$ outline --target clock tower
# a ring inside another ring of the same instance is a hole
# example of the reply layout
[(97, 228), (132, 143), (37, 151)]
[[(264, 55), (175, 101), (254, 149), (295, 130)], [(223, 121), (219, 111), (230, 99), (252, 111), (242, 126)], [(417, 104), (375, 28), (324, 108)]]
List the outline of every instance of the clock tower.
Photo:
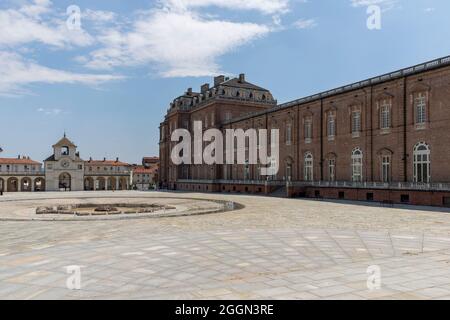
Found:
[(80, 191), (84, 190), (83, 184), (84, 178), (84, 162), (80, 157), (77, 151), (77, 146), (71, 141), (65, 135), (57, 143), (53, 145), (53, 155), (48, 158), (44, 161), (46, 181), (46, 191)]

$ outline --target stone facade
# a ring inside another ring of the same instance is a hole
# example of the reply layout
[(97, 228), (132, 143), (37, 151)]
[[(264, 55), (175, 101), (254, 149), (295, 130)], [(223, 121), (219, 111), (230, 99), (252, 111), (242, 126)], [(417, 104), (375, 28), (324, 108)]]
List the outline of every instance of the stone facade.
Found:
[(111, 190), (130, 190), (132, 173), (131, 166), (127, 163), (121, 162), (118, 158), (115, 160), (95, 160), (83, 161), (77, 151), (77, 146), (65, 136), (52, 146), (53, 150), (53, 154), (44, 161), (44, 166), (39, 162), (32, 160), (28, 157), (18, 157), (17, 159), (5, 158), (0, 158), (0, 191), (5, 192), (15, 192), (56, 191), (82, 191)]
[[(205, 191), (264, 193), (279, 192), (292, 196), (322, 197), (438, 205), (450, 205), (450, 143), (450, 128), (448, 116), (450, 109), (450, 57), (447, 57), (283, 104), (277, 105), (267, 90), (263, 91), (270, 101), (249, 101), (242, 96), (228, 100), (234, 111), (231, 119), (225, 116), (227, 110), (220, 97), (212, 97), (199, 105), (188, 105), (181, 109), (176, 109), (176, 99), (161, 126), (161, 185), (166, 188)], [(174, 143), (170, 142), (171, 132), (178, 127), (191, 128), (194, 119), (203, 119), (213, 113), (214, 123), (203, 123), (206, 128), (212, 125), (220, 130), (242, 128), (280, 129), (280, 169), (277, 175), (267, 180), (259, 175), (256, 166), (233, 165), (195, 166), (174, 166), (169, 159), (170, 150)], [(239, 79), (234, 79), (233, 93), (239, 90)]]

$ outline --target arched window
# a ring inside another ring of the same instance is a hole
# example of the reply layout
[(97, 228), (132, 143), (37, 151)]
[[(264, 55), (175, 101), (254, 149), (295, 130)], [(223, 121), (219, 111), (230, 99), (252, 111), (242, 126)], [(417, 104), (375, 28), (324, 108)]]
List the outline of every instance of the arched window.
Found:
[(312, 153), (308, 152), (305, 154), (304, 161), (304, 180), (307, 181), (313, 181), (313, 157)]
[(391, 155), (388, 155), (386, 154), (381, 156), (381, 176), (382, 182), (387, 183), (391, 181)]
[(352, 181), (355, 182), (362, 182), (363, 162), (363, 154), (362, 152), (359, 148), (355, 148), (352, 153)]
[(249, 160), (245, 160), (244, 171), (244, 180), (249, 180), (250, 178), (250, 171)]
[(289, 157), (286, 161), (286, 167), (285, 178), (287, 181), (291, 181), (292, 179), (292, 159), (290, 158)]
[(431, 154), (429, 146), (425, 143), (422, 142), (417, 144), (414, 148), (414, 182), (419, 183), (430, 183), (431, 179), (431, 161), (430, 156)]
[(330, 182), (332, 182), (336, 181), (336, 159), (334, 158), (332, 158), (328, 160), (328, 178)]

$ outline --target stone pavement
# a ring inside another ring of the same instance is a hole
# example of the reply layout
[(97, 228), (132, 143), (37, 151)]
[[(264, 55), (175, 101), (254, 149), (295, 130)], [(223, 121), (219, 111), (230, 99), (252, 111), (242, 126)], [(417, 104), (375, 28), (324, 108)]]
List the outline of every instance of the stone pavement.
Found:
[[(208, 215), (138, 220), (108, 221), (40, 221), (0, 222), (0, 299), (346, 299), (450, 299), (450, 215), (447, 211), (428, 208), (384, 208), (359, 204), (214, 194), (115, 192), (94, 193), (8, 194), (0, 199), (0, 217), (11, 211), (50, 203), (58, 199), (62, 201), (78, 201), (87, 197), (108, 197), (132, 199), (138, 197), (158, 198), (167, 197), (179, 197), (214, 199), (235, 201), (246, 207), (241, 210)], [(69, 290), (65, 283), (71, 275), (66, 272), (66, 266), (81, 266), (81, 290)], [(381, 289), (370, 291), (367, 286), (369, 275), (366, 270), (371, 266), (378, 266), (381, 273)]]

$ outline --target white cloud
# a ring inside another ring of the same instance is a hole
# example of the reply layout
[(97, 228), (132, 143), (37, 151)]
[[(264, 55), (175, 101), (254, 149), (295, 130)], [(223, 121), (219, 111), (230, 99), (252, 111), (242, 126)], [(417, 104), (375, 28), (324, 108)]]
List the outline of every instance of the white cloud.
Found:
[(38, 107), (37, 112), (47, 115), (55, 116), (60, 115), (63, 111), (62, 109), (56, 108), (39, 108)]
[(261, 12), (265, 14), (276, 14), (285, 13), (289, 11), (289, 0), (220, 0), (166, 0), (162, 1), (164, 5), (172, 9), (179, 8), (177, 9), (185, 10), (190, 8), (194, 8), (214, 6), (234, 10), (253, 10)]
[(90, 54), (89, 61), (86, 66), (95, 69), (106, 69), (114, 67), (152, 64), (156, 65), (161, 75), (166, 77), (203, 76), (214, 74), (220, 72), (220, 68), (216, 62), (217, 58), (234, 50), (239, 47), (265, 35), (271, 31), (269, 26), (252, 23), (240, 23), (209, 19), (189, 10), (170, 10), (166, 9), (156, 9), (137, 18), (130, 31), (124, 31), (117, 28), (112, 28), (104, 32), (98, 39), (103, 44), (102, 48), (94, 51)]
[(92, 74), (76, 73), (50, 68), (40, 65), (34, 61), (28, 60), (15, 53), (0, 51), (0, 95), (7, 96), (13, 96), (22, 94), (26, 91), (26, 87), (31, 84), (39, 83), (58, 84), (66, 83), (73, 84), (81, 84), (85, 85), (96, 86), (105, 82), (123, 79), (121, 76), (106, 74)]
[(12, 47), (37, 42), (54, 47), (63, 48), (73, 45), (78, 46), (87, 46), (93, 44), (94, 38), (83, 30), (69, 30), (66, 26), (66, 21), (60, 18), (56, 18), (54, 11), (51, 7), (51, 2), (48, 0), (34, 0), (32, 3), (28, 2), (20, 8), (12, 9), (0, 10), (0, 30), (3, 30), (0, 34), (0, 47)]
[(399, 0), (351, 0), (351, 3), (353, 7), (367, 7), (371, 5), (378, 5), (384, 8), (385, 10), (392, 9), (394, 6), (398, 1)]
[(300, 19), (295, 22), (294, 23), (294, 27), (296, 27), (298, 29), (310, 29), (316, 27), (317, 25), (316, 21), (313, 19)]

